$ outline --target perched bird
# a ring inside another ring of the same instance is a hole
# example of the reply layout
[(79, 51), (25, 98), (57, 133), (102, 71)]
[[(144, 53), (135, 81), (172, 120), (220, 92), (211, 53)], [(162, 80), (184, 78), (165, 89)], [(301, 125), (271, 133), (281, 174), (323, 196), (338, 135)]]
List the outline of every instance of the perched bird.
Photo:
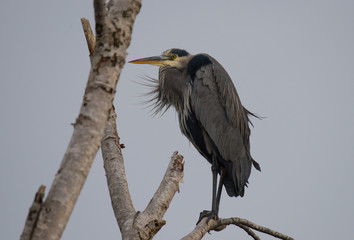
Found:
[[(249, 140), (250, 132), (249, 124), (253, 124), (249, 121), (249, 115), (256, 116), (243, 107), (230, 77), (223, 67), (213, 58), (206, 54), (200, 54), (192, 55), (184, 50), (174, 48), (164, 51), (160, 56), (148, 57), (130, 61), (130, 63), (141, 64), (150, 64), (159, 66), (159, 76), (153, 91), (154, 97), (155, 111), (159, 112), (173, 106), (178, 114), (180, 128), (182, 132), (192, 143), (199, 152), (212, 166), (213, 183), (212, 204), (211, 211), (201, 211), (199, 221), (206, 216), (209, 220), (218, 218), (219, 205), (223, 184), (230, 197), (243, 196), (251, 171), (252, 165), (260, 172), (260, 165), (251, 157)], [(217, 189), (217, 174), (220, 175), (219, 184)]]

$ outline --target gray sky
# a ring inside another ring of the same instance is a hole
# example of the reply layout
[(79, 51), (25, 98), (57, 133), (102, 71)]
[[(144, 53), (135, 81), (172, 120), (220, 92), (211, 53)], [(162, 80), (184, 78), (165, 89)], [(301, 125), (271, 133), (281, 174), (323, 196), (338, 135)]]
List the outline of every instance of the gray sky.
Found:
[[(354, 235), (354, 190), (353, 186), (354, 128), (354, 1), (282, 1), (278, 0), (260, 1), (176, 1), (156, 0), (144, 2), (134, 27), (128, 60), (160, 54), (164, 50), (174, 47), (186, 49), (191, 53), (205, 52), (215, 57), (225, 68), (232, 78), (245, 107), (266, 118), (260, 121), (254, 118), (251, 140), (252, 155), (261, 164), (262, 172), (253, 171), (244, 198), (229, 198), (224, 192), (221, 202), (220, 217), (239, 216), (301, 239), (340, 239)], [(72, 134), (72, 124), (78, 114), (90, 66), (86, 44), (80, 22), (80, 17), (88, 17), (93, 25), (93, 10), (91, 1), (21, 1), (1, 0), (0, 5), (0, 108), (1, 112), (0, 129), (0, 239), (18, 239), (35, 192), (41, 183), (50, 186)], [(153, 117), (140, 103), (147, 99), (139, 96), (149, 89), (136, 83), (144, 74), (156, 78), (158, 67), (128, 64), (124, 68), (119, 81), (115, 101), (119, 134), (126, 147), (123, 151), (130, 190), (136, 210), (143, 210), (159, 184), (173, 151), (178, 150), (185, 158), (185, 178), (165, 217), (167, 224), (154, 239), (176, 239), (183, 236), (193, 228), (201, 210), (211, 208), (211, 174), (209, 165), (179, 131), (177, 116), (171, 108), (163, 117)], [(62, 238), (66, 240), (77, 239), (116, 239), (120, 237), (111, 206), (100, 152), (99, 152)], [(241, 229), (229, 227), (224, 231), (208, 235), (203, 239), (250, 239)], [(263, 239), (271, 239), (260, 234)]]

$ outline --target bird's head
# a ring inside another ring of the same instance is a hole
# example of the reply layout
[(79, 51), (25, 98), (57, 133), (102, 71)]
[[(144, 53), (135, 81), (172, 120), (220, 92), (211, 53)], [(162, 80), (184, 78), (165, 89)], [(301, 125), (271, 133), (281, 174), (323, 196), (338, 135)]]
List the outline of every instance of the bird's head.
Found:
[(173, 48), (163, 52), (160, 56), (156, 56), (143, 58), (130, 61), (129, 62), (129, 63), (140, 64), (149, 64), (158, 66), (163, 67), (167, 67), (167, 66), (171, 67), (175, 67), (180, 69), (186, 66), (191, 55), (187, 52), (187, 51), (179, 49)]

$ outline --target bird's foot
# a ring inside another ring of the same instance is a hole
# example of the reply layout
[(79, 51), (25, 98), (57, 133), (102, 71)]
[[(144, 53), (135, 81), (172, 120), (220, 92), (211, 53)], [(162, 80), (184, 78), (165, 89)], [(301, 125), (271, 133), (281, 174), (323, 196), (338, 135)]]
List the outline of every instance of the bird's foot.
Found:
[(199, 219), (196, 224), (197, 226), (203, 218), (207, 217), (206, 225), (207, 224), (209, 224), (207, 223), (211, 220), (209, 219), (217, 220), (218, 218), (217, 214), (213, 211), (211, 211), (205, 210), (201, 212), (199, 218)]

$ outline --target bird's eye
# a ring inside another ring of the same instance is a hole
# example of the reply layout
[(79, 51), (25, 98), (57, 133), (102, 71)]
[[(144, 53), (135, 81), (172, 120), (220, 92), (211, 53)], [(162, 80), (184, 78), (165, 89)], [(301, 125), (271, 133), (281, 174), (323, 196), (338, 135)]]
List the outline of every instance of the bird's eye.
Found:
[(174, 60), (177, 58), (177, 55), (174, 54), (170, 57)]

